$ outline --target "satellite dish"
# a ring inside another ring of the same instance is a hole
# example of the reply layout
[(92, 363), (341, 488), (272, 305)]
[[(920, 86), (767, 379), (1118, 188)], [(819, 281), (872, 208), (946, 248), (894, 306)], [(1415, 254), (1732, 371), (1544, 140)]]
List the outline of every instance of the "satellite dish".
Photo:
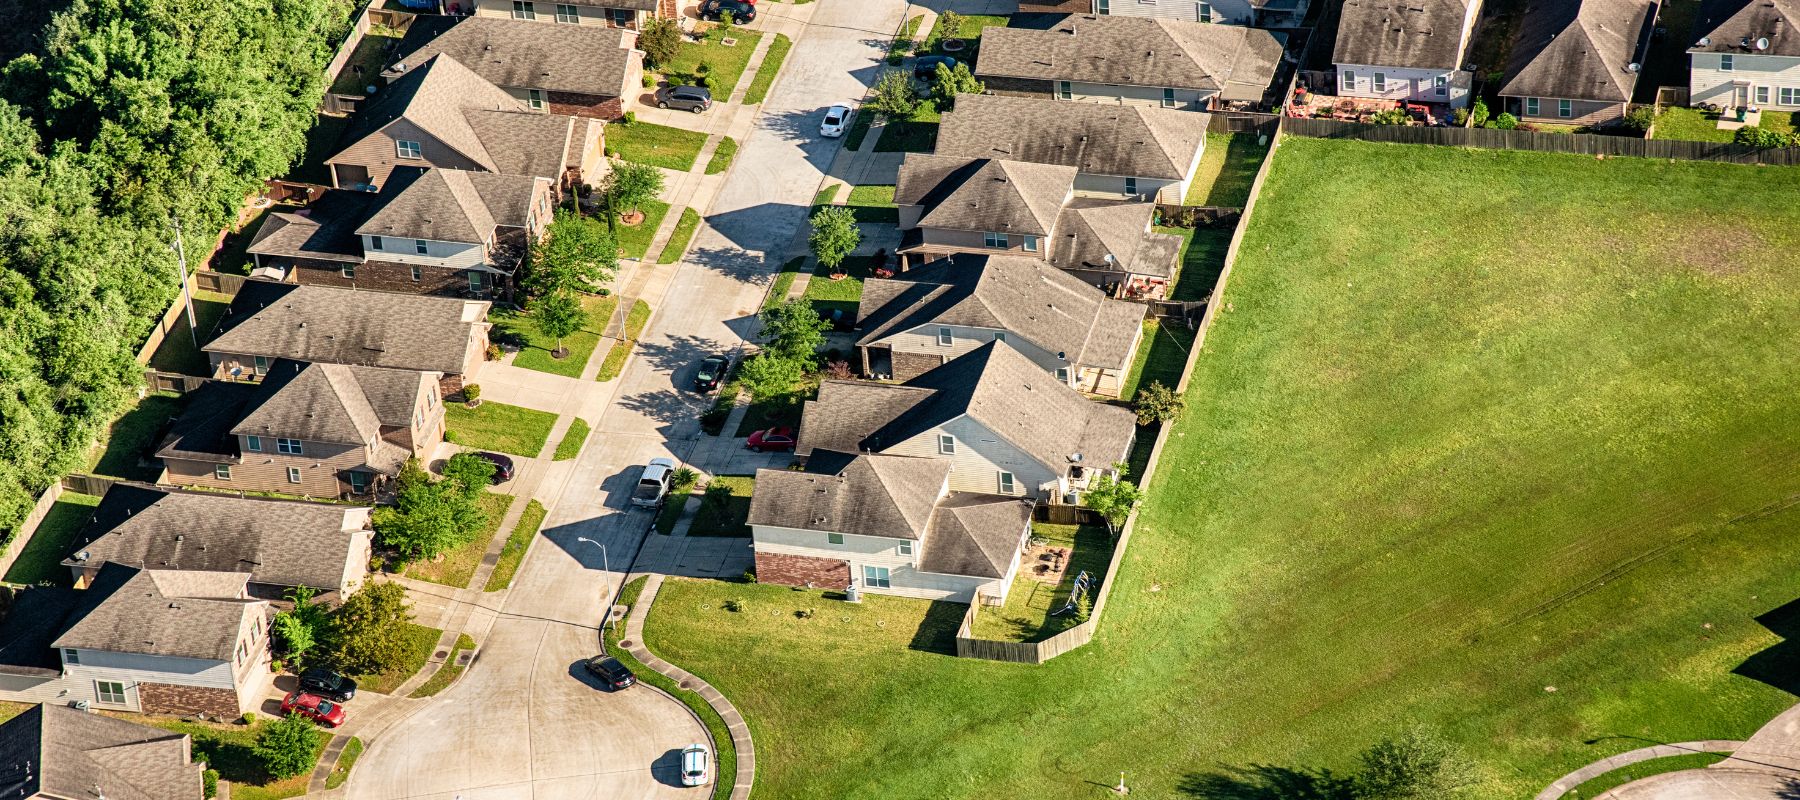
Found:
[(1635, 73), (1639, 72), (1641, 68), (1641, 63), (1633, 62), (1628, 64), (1626, 68), (1628, 72)]
[(1711, 45), (1710, 37), (1703, 37), (1698, 40), (1698, 45), (1703, 47)]
[(1758, 38), (1755, 43), (1755, 49), (1759, 51), (1768, 49), (1771, 41), (1765, 37), (1762, 38)]
[(1111, 252), (1104, 254), (1103, 259), (1108, 265), (1112, 265), (1116, 262), (1116, 258)]

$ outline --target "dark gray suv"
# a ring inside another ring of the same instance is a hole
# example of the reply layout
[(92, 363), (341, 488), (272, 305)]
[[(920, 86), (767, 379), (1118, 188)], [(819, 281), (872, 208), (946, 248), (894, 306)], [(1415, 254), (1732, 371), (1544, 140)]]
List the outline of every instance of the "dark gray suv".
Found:
[(676, 108), (689, 110), (695, 113), (705, 112), (712, 104), (712, 96), (709, 89), (695, 86), (666, 86), (657, 90), (656, 97), (658, 107), (664, 109)]

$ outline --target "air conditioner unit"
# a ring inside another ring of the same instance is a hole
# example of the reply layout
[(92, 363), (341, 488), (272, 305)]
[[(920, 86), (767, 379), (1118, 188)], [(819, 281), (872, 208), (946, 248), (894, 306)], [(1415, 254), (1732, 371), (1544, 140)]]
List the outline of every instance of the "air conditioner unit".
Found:
[(89, 701), (85, 700), (74, 700), (69, 702), (69, 707), (78, 711), (89, 711)]

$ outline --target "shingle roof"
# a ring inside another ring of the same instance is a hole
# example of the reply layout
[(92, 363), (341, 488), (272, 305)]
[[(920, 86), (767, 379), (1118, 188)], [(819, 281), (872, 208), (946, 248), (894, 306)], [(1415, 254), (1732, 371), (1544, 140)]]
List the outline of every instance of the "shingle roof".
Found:
[(1284, 48), (1269, 31), (1241, 26), (1122, 16), (1071, 15), (1048, 30), (1017, 28), (990, 28), (983, 32), (977, 75), (1045, 80), (1062, 80), (1115, 85), (1168, 87), (1217, 92), (1227, 99), (1260, 99), (1272, 81)]
[(10, 798), (55, 797), (59, 798), (102, 797), (112, 800), (199, 800), (203, 793), (201, 765), (192, 761), (188, 736), (45, 702), (0, 725), (0, 763), (8, 767), (0, 772), (0, 795)]
[(238, 441), (231, 432), (243, 415), (244, 409), (258, 397), (261, 385), (226, 381), (211, 381), (185, 394), (186, 408), (175, 420), (156, 451), (158, 458), (194, 458), (214, 462), (239, 463)]
[(1093, 402), (1065, 385), (1004, 342), (991, 342), (900, 385), (839, 381), (824, 381), (817, 399), (805, 404), (796, 454), (805, 457), (817, 448), (850, 452), (881, 452), (949, 421), (966, 415), (1058, 473), (1076, 453), (1087, 463), (1106, 464), (1125, 455), (1135, 434), (1136, 416), (1126, 408)]
[(1469, 8), (1465, 0), (1346, 0), (1342, 8), (1332, 63), (1393, 67), (1452, 70), (1461, 68), (1463, 23)]
[(938, 156), (1001, 159), (1074, 167), (1086, 174), (1178, 180), (1185, 178), (1203, 150), (1209, 115), (1171, 109), (1086, 103), (992, 95), (968, 95), (958, 98), (955, 109), (941, 118), (935, 152)]
[(307, 207), (296, 211), (270, 213), (247, 247), (249, 253), (357, 263), (363, 260), (363, 247), (355, 229), (379, 206), (378, 196), (369, 192), (335, 189), (328, 189)]
[(624, 82), (635, 54), (627, 45), (630, 32), (608, 26), (582, 25), (545, 25), (533, 22), (480, 16), (464, 17), (422, 15), (416, 19), (395, 51), (402, 54), (396, 63), (419, 64), (441, 53), (451, 56), (495, 86), (618, 97), (627, 92)]
[[(1181, 237), (1150, 231), (1154, 210), (1152, 203), (1123, 203), (1100, 200), (1076, 200), (1062, 210), (1057, 223), (1055, 236), (1047, 247), (1046, 260), (1052, 265), (1065, 270), (1111, 270), (1129, 274), (1168, 278), (1173, 277), (1182, 247)], [(1107, 254), (1114, 256), (1110, 265), (1106, 260)]]
[[(249, 617), (267, 614), (267, 603), (248, 599), (243, 590), (251, 573), (184, 572), (137, 569), (118, 564), (107, 564), (101, 573), (124, 570), (129, 577), (51, 643), (51, 647), (85, 649), (223, 661), (232, 661), (241, 629)], [(222, 597), (226, 586), (235, 586), (234, 597)], [(101, 590), (98, 582), (83, 593)]]
[(866, 280), (857, 319), (865, 332), (857, 344), (868, 345), (920, 326), (934, 324), (1003, 329), (1052, 353), (1064, 353), (1071, 364), (1109, 369), (1128, 368), (1134, 343), (1141, 329), (1144, 306), (1109, 298), (1089, 284), (1038, 259), (1013, 256), (965, 255), (942, 259), (894, 278)]
[(569, 149), (574, 146), (574, 132), (593, 122), (579, 117), (514, 110), (496, 110), (473, 108), (462, 111), (463, 118), (487, 152), (495, 173), (522, 175), (560, 180), (565, 166), (579, 163), (579, 149), (574, 150), (575, 159), (569, 158)]
[(1063, 201), (1070, 196), (1077, 170), (1071, 167), (985, 159), (956, 158), (908, 152), (901, 166), (895, 191), (895, 204), (924, 206), (918, 227), (1049, 235)]
[(860, 455), (819, 451), (810, 457), (806, 471), (759, 469), (747, 524), (914, 540), (923, 539), (950, 470), (949, 462), (942, 459), (864, 454)]
[(931, 528), (920, 555), (919, 570), (926, 572), (992, 578), (1003, 577), (1025, 541), (1034, 506), (1033, 500), (1002, 496), (953, 491), (940, 502), (932, 518)]
[(244, 406), (243, 414), (229, 432), (233, 435), (252, 435), (360, 445), (379, 439), (381, 426), (409, 426), (419, 391), (439, 378), (437, 373), (279, 360), (271, 364), (255, 398)]
[(252, 280), (245, 283), (220, 323), (220, 333), (201, 349), (207, 352), (253, 355), (322, 363), (360, 365), (461, 374), (476, 326), (484, 326), (489, 302), (453, 298)]
[[(1800, 56), (1800, 3), (1796, 0), (1717, 0), (1703, 4), (1694, 29), (1700, 36), (1688, 52), (1751, 53), (1782, 56)], [(1755, 46), (1762, 39), (1768, 39), (1768, 48), (1759, 50)]]
[(1501, 89), (1502, 96), (1563, 98), (1615, 102), (1629, 102), (1639, 73), (1628, 68), (1639, 61), (1638, 43), (1647, 42), (1657, 8), (1656, 0), (1555, 0), (1528, 4), (1509, 59), (1507, 83)]
[(517, 110), (520, 102), (503, 90), (480, 77), (453, 58), (438, 58), (415, 64), (403, 75), (389, 83), (359, 108), (351, 123), (340, 137), (337, 150), (341, 151), (401, 118), (407, 119), (440, 141), (486, 169), (495, 170), (497, 165), (463, 111), (470, 109)]
[(356, 234), (466, 243), (481, 245), (493, 239), (497, 225), (524, 226), (536, 186), (543, 178), (441, 169), (396, 171), (382, 193), (384, 199), (377, 210), (356, 230)]

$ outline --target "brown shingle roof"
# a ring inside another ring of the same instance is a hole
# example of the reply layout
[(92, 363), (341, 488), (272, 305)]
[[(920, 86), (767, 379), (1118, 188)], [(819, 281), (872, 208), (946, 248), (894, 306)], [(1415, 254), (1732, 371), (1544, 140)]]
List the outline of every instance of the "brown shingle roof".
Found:
[(410, 425), (419, 391), (439, 379), (439, 373), (278, 360), (271, 365), (256, 397), (244, 406), (244, 411), (230, 431), (233, 436), (249, 435), (362, 445), (378, 439), (382, 425), (400, 427)]
[(1002, 578), (1027, 539), (1034, 501), (1027, 499), (963, 492), (952, 492), (939, 503), (932, 519), (931, 528), (920, 557), (919, 570), (927, 572), (988, 578)]
[(1639, 73), (1629, 68), (1640, 61), (1639, 43), (1647, 43), (1658, 5), (1654, 0), (1559, 0), (1529, 4), (1509, 59), (1507, 83), (1501, 89), (1502, 96), (1562, 98), (1626, 103), (1630, 99)]
[(418, 64), (440, 54), (449, 55), (489, 82), (500, 87), (536, 89), (620, 98), (628, 90), (624, 82), (636, 53), (627, 46), (631, 32), (608, 26), (582, 25), (549, 25), (491, 17), (461, 17), (424, 15), (416, 18), (396, 50), (403, 55), (395, 63)]
[[(1058, 219), (1055, 238), (1048, 245), (1046, 260), (1052, 265), (1065, 270), (1110, 270), (1130, 274), (1169, 278), (1174, 275), (1182, 244), (1180, 237), (1151, 231), (1154, 209), (1152, 203), (1123, 203), (1100, 200), (1078, 200), (1063, 209)], [(1106, 260), (1107, 254), (1114, 257), (1110, 265)]]
[(296, 211), (271, 213), (257, 231), (247, 249), (249, 253), (355, 263), (363, 261), (363, 247), (355, 229), (378, 207), (378, 196), (369, 192), (335, 189), (328, 189), (307, 207)]
[(268, 603), (247, 599), (244, 588), (251, 573), (228, 573), (139, 570), (110, 563), (102, 571), (128, 570), (133, 574), (53, 642), (51, 647), (85, 649), (230, 662), (234, 657), (239, 635), (249, 617), (267, 615)]
[(949, 461), (940, 459), (817, 451), (810, 457), (806, 472), (768, 469), (759, 470), (747, 524), (914, 540), (923, 539), (950, 470)]
[[(1719, 0), (1703, 4), (1695, 29), (1706, 43), (1695, 42), (1688, 52), (1752, 53), (1781, 56), (1800, 56), (1800, 3), (1795, 0)], [(1768, 39), (1767, 49), (1758, 50), (1755, 46), (1760, 39)]]
[(1227, 99), (1260, 99), (1272, 81), (1284, 48), (1269, 31), (1241, 26), (1122, 16), (1070, 15), (1050, 29), (990, 28), (983, 33), (976, 75), (1044, 80), (1063, 80), (1114, 85), (1168, 87), (1217, 92)]
[(954, 158), (918, 153), (908, 153), (900, 168), (895, 194), (895, 204), (924, 206), (917, 227), (1048, 235), (1063, 202), (1070, 196), (1077, 170), (1072, 167), (983, 159)]
[(1463, 22), (1470, 6), (1466, 0), (1346, 0), (1342, 8), (1332, 63), (1389, 67), (1452, 70), (1461, 68)]
[(355, 232), (359, 235), (375, 235), (407, 239), (423, 239), (481, 245), (494, 239), (496, 225), (524, 227), (538, 183), (548, 179), (534, 177), (473, 172), (450, 169), (433, 169), (402, 176), (399, 169), (383, 190), (384, 202)]
[(968, 95), (958, 98), (955, 109), (942, 117), (934, 154), (944, 157), (990, 158), (1074, 167), (1086, 174), (1180, 180), (1186, 177), (1203, 149), (1208, 115), (1180, 110), (991, 95)]
[(40, 703), (0, 725), (0, 785), (0, 795), (10, 798), (88, 798), (97, 796), (115, 800), (200, 800), (203, 793), (201, 765), (192, 761), (188, 736), (57, 705)]
[(256, 280), (245, 282), (220, 324), (220, 333), (201, 349), (207, 352), (253, 355), (311, 362), (358, 365), (460, 374), (470, 353), (471, 335), (477, 326), (484, 326), (489, 302), (423, 295), (366, 291), (314, 285), (305, 286)]

